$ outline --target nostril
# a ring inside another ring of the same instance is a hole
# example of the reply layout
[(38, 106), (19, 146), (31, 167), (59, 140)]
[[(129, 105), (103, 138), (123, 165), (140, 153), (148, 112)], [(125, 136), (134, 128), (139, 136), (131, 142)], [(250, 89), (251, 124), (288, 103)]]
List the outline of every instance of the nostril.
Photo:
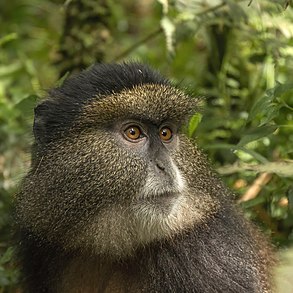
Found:
[(165, 171), (165, 168), (162, 163), (158, 163), (157, 161), (156, 166), (157, 166), (159, 170), (164, 171)]

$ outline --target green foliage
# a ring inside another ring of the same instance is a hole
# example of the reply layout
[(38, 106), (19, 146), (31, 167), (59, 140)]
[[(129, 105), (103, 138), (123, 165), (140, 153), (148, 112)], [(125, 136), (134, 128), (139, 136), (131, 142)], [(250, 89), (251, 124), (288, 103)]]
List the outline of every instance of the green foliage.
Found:
[(186, 130), (189, 136), (194, 138), (207, 153), (227, 184), (238, 194), (238, 200), (254, 185), (259, 174), (269, 173), (269, 179), (251, 199), (240, 203), (248, 217), (256, 221), (278, 247), (289, 246), (293, 241), (293, 189), (292, 185), (293, 105), (293, 14), (291, 1), (257, 1), (229, 0), (209, 1), (169, 1), (165, 0), (151, 1), (113, 1), (73, 0), (69, 1), (53, 0), (40, 1), (34, 0), (11, 0), (0, 2), (0, 220), (0, 292), (12, 292), (17, 282), (17, 272), (11, 260), (11, 202), (20, 179), (29, 166), (29, 147), (32, 141), (31, 129), (34, 106), (47, 89), (55, 85), (60, 76), (72, 71), (81, 70), (95, 60), (108, 62), (134, 59), (151, 64), (193, 95), (204, 96), (200, 104), (200, 112), (192, 117)]
[(0, 288), (6, 287), (11, 285), (12, 284), (16, 284), (18, 280), (18, 271), (14, 268), (16, 267), (11, 267), (10, 264), (12, 262), (13, 256), (13, 250), (10, 246), (5, 252), (3, 255), (0, 255)]
[(188, 133), (189, 137), (193, 137), (198, 126), (202, 118), (202, 115), (199, 113), (195, 113), (197, 114), (194, 114), (191, 118), (189, 122), (188, 129)]

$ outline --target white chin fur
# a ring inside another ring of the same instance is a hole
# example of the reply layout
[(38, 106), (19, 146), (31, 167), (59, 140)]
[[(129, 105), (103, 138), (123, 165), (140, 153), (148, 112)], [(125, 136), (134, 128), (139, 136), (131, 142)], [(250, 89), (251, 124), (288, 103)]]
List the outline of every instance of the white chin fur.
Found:
[(134, 215), (134, 220), (137, 236), (142, 243), (147, 243), (153, 240), (171, 236), (177, 231), (182, 229), (191, 220), (188, 214), (188, 210), (190, 207), (190, 200), (184, 191), (186, 184), (184, 179), (176, 165), (171, 161), (173, 169), (173, 181), (167, 185), (153, 173), (149, 172), (144, 186), (141, 192), (141, 200), (133, 204), (131, 208)]
[(97, 217), (92, 219), (89, 225), (80, 230), (79, 236), (74, 243), (69, 242), (69, 246), (80, 247), (87, 247), (92, 249), (93, 253), (104, 254), (114, 257), (123, 257), (131, 255), (139, 247), (144, 246), (154, 241), (172, 237), (176, 234), (194, 226), (198, 223), (205, 220), (217, 208), (210, 196), (202, 193), (189, 187), (175, 164), (172, 163), (174, 168), (173, 177), (173, 184), (162, 184), (159, 179), (151, 173), (147, 178), (139, 196), (126, 205), (116, 205), (111, 207), (100, 213)]

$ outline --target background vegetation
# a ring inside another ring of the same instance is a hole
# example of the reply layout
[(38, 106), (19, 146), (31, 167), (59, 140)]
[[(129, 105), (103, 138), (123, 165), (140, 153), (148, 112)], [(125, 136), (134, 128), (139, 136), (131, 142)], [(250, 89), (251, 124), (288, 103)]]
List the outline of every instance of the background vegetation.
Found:
[[(17, 264), (11, 261), (13, 253), (11, 246), (11, 205), (19, 181), (28, 169), (30, 161), (29, 150), (32, 139), (33, 106), (45, 95), (47, 89), (60, 83), (60, 78), (81, 70), (96, 62), (108, 62), (128, 60), (136, 60), (148, 63), (193, 94), (204, 96), (202, 103), (202, 113), (194, 116), (186, 130), (205, 151), (226, 182), (237, 194), (236, 199), (247, 215), (261, 227), (278, 249), (283, 250), (293, 244), (293, 163), (292, 159), (293, 133), (293, 15), (291, 0), (150, 0), (132, 1), (96, 0), (45, 0), (11, 0), (0, 2), (0, 247), (0, 292), (20, 292), (18, 281)], [(292, 265), (293, 254), (288, 251), (285, 264), (278, 268), (279, 292), (292, 292)]]

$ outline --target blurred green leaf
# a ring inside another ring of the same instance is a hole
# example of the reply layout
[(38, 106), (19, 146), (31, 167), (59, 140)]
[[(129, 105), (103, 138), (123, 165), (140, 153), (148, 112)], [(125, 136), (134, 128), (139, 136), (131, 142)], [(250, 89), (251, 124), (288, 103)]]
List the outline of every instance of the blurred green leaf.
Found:
[(13, 248), (11, 247), (9, 247), (1, 257), (0, 255), (0, 265), (6, 264), (7, 263), (12, 260), (12, 259), (14, 252)]
[(260, 121), (260, 126), (266, 125), (267, 124), (277, 117), (279, 115), (280, 109), (284, 106), (281, 104), (270, 104), (267, 108), (264, 116)]
[(18, 36), (17, 33), (11, 33), (1, 38), (0, 39), (0, 47), (7, 43), (17, 39)]
[(62, 86), (62, 85), (67, 78), (69, 77), (70, 73), (68, 72), (66, 72), (61, 78), (56, 81), (55, 86), (58, 87)]
[(15, 109), (21, 111), (22, 115), (26, 116), (27, 117), (33, 117), (33, 112), (36, 105), (36, 102), (41, 99), (36, 95), (29, 95), (29, 96), (23, 99), (15, 105)]
[(289, 93), (287, 92), (292, 91), (293, 94), (293, 83), (284, 83), (286, 84), (277, 83), (276, 87), (274, 89), (274, 94), (276, 97), (280, 97), (284, 94)]
[(236, 145), (235, 147), (234, 145), (234, 149), (236, 150), (240, 150), (248, 154), (252, 157), (256, 159), (258, 161), (262, 163), (267, 163), (268, 161), (268, 159), (267, 159), (256, 151), (255, 151), (251, 149), (245, 148), (246, 147)]
[(249, 113), (249, 115), (247, 121), (248, 122), (249, 122), (256, 118), (256, 116), (264, 111), (270, 104), (273, 101), (274, 97), (272, 93), (272, 91), (269, 95), (268, 93), (261, 98), (256, 101)]
[(275, 125), (265, 125), (261, 126), (251, 129), (244, 134), (237, 145), (238, 147), (240, 146), (244, 146), (249, 143), (253, 141), (255, 141), (259, 139), (267, 136), (273, 133), (278, 127)]
[(202, 115), (200, 113), (196, 113), (195, 116), (194, 114), (190, 120), (188, 130), (188, 135), (189, 137), (193, 137), (194, 134), (202, 118)]
[(261, 125), (268, 123), (278, 116), (280, 110), (284, 105), (284, 101), (276, 99), (292, 91), (293, 95), (293, 84), (289, 83), (285, 84), (277, 83), (276, 87), (267, 90), (265, 95), (254, 103), (248, 117), (247, 122), (251, 121), (260, 115), (262, 116), (261, 121)]
[(245, 209), (251, 208), (261, 204), (267, 201), (266, 200), (264, 197), (256, 197), (256, 198), (243, 202), (242, 201), (240, 205)]

